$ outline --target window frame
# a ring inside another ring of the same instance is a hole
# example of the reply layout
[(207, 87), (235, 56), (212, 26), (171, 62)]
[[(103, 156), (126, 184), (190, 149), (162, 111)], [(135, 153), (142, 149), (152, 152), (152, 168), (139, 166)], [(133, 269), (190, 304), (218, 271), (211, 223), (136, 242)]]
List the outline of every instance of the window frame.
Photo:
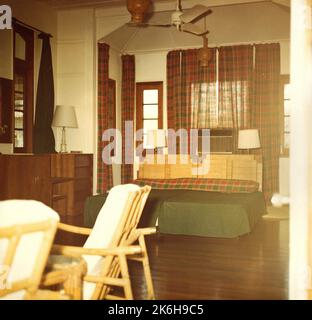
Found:
[(136, 130), (143, 129), (144, 117), (144, 111), (143, 107), (144, 105), (143, 96), (143, 92), (146, 90), (158, 90), (158, 129), (163, 129), (163, 83), (162, 81), (158, 81), (156, 82), (137, 82), (136, 85)]

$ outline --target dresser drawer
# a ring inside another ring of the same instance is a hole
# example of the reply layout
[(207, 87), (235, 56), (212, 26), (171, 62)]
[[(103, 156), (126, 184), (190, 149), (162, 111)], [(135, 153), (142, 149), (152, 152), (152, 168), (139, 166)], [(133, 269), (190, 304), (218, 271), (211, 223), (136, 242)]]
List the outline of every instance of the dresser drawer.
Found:
[(74, 185), (74, 189), (75, 193), (82, 190), (89, 190), (90, 193), (92, 193), (92, 179), (89, 178), (91, 177), (86, 177), (88, 178), (80, 178), (75, 180)]
[(75, 170), (75, 177), (76, 179), (85, 178), (90, 178), (92, 175), (92, 168), (90, 167), (76, 167)]
[(75, 167), (91, 167), (93, 163), (93, 159), (92, 155), (76, 155), (75, 158)]

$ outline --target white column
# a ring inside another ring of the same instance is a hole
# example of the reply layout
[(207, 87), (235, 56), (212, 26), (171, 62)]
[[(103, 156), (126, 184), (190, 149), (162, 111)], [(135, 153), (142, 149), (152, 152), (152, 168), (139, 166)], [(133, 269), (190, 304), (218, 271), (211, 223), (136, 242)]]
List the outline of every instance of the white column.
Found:
[(311, 223), (312, 211), (312, 98), (312, 67), (311, 4), (311, 0), (291, 0), (291, 79), (292, 91), (291, 138), (290, 161), (290, 194), (291, 198), (290, 213), (290, 266), (289, 299), (307, 299), (307, 289), (311, 288), (310, 271), (310, 263), (309, 259), (312, 255), (311, 248), (311, 235), (312, 227)]

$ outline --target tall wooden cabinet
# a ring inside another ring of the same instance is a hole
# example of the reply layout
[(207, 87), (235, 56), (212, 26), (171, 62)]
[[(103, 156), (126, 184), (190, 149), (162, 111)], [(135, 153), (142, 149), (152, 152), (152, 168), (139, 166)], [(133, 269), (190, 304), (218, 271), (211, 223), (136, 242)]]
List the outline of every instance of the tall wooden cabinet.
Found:
[(93, 158), (93, 154), (47, 154), (45, 155), (0, 155), (0, 200), (9, 199), (31, 199), (41, 201), (56, 210), (60, 215), (63, 222), (79, 225), (83, 225), (83, 217), (84, 203), (87, 197), (92, 195)]
[(12, 116), (13, 96), (13, 81), (8, 79), (0, 78), (0, 143), (11, 143), (12, 141)]

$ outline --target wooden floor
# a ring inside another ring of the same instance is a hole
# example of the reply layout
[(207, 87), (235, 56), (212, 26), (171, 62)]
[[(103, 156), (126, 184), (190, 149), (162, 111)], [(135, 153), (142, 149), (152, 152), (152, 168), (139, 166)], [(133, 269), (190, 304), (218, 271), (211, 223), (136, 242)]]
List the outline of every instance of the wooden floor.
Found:
[[(242, 237), (238, 239), (223, 239), (166, 235), (160, 235), (151, 237), (147, 240), (152, 274), (156, 298), (161, 300), (176, 299), (190, 300), (195, 299), (201, 300), (218, 299), (288, 299), (288, 271), (289, 241), (288, 237), (289, 221), (285, 220), (260, 221), (251, 234)], [(142, 278), (142, 269), (135, 261), (131, 265), (131, 273), (133, 278), (135, 297), (139, 299), (145, 299), (145, 287)]]

